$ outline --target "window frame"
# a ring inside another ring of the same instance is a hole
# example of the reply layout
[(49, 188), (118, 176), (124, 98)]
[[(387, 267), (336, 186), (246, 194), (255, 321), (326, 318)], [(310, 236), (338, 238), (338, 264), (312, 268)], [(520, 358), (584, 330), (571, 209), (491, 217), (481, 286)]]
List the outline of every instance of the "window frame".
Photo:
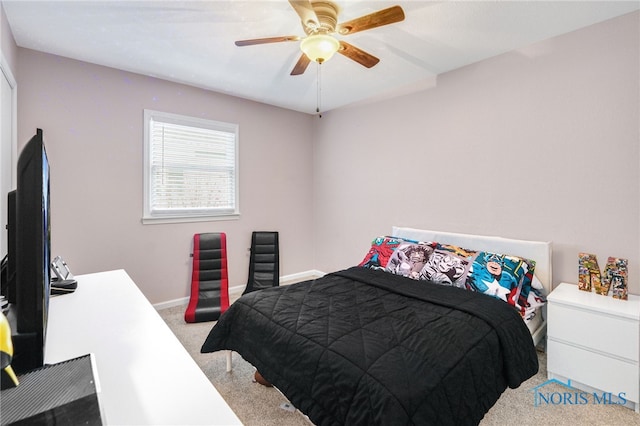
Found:
[[(142, 224), (149, 224), (229, 220), (236, 220), (240, 217), (239, 198), (239, 125), (230, 123), (151, 110), (144, 108), (144, 130), (143, 181), (143, 207)], [(181, 210), (174, 213), (154, 213), (151, 207), (151, 126), (153, 121), (175, 124), (197, 128), (202, 128), (231, 133), (235, 133), (234, 172), (234, 196), (235, 200), (233, 212), (228, 210), (217, 213), (211, 210), (204, 212), (199, 212), (192, 210)]]

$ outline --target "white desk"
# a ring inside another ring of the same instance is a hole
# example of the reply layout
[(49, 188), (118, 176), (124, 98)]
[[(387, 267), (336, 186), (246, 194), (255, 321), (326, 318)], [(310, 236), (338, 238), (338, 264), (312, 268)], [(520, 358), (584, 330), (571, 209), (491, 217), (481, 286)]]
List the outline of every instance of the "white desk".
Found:
[(51, 298), (46, 342), (45, 363), (54, 363), (91, 353), (95, 356), (101, 392), (99, 396), (106, 423), (116, 425), (187, 425), (215, 424), (222, 425), (242, 424), (182, 345), (124, 270), (106, 272), (77, 276), (78, 287), (75, 293)]

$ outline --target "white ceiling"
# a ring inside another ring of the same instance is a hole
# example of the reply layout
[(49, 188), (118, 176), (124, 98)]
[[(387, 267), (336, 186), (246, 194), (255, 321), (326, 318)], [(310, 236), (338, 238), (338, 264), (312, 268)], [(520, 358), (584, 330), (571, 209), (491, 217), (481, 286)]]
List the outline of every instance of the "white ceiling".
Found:
[[(18, 46), (195, 86), (306, 113), (314, 113), (317, 105), (317, 66), (313, 62), (302, 76), (288, 75), (300, 56), (299, 41), (241, 47), (234, 46), (234, 40), (293, 35), (304, 36), (299, 17), (287, 0), (228, 1), (35, 1), (18, 1), (2, 1), (7, 18)], [(342, 22), (398, 4), (402, 6), (406, 17), (404, 21), (347, 36), (342, 39), (381, 59), (375, 67), (368, 69), (338, 54), (321, 66), (321, 110), (326, 111), (348, 105), (394, 96), (427, 87), (436, 75), (639, 9), (640, 1), (406, 1), (336, 0), (341, 11), (337, 21)]]

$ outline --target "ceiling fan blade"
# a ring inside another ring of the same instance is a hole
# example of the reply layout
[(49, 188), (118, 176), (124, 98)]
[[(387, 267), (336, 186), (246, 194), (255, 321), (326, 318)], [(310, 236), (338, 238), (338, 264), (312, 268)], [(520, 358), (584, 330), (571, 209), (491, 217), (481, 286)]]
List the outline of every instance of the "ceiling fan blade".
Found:
[(303, 53), (300, 57), (298, 61), (291, 72), (290, 75), (300, 75), (304, 73), (310, 62), (310, 59)]
[(375, 66), (379, 62), (378, 58), (350, 44), (340, 40), (340, 48), (337, 52), (355, 61), (368, 68)]
[(394, 6), (389, 8), (378, 11), (368, 15), (366, 15), (338, 25), (337, 32), (342, 35), (347, 35), (385, 25), (403, 21), (405, 17), (403, 10), (400, 6)]
[(310, 1), (308, 0), (289, 0), (289, 2), (296, 12), (300, 17), (302, 23), (305, 28), (309, 26), (314, 28), (320, 26), (318, 17), (317, 16)]
[(256, 39), (240, 40), (235, 42), (235, 46), (245, 46), (263, 44), (281, 42), (292, 41), (296, 41), (300, 40), (300, 36), (281, 36), (279, 37), (273, 37)]

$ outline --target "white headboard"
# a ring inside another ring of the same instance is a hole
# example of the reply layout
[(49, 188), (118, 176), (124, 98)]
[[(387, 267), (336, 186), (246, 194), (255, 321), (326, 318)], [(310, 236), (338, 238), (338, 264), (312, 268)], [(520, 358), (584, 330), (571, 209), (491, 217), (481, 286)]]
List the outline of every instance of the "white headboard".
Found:
[[(544, 288), (547, 296), (552, 290), (552, 247), (551, 242), (543, 242), (509, 239), (500, 237), (453, 233), (404, 227), (393, 226), (391, 236), (426, 242), (431, 241), (454, 245), (472, 250), (483, 251), (488, 251), (505, 254), (514, 255), (536, 261), (535, 275)], [(534, 340), (537, 344), (544, 335), (546, 328), (546, 322), (541, 328), (535, 331)]]

